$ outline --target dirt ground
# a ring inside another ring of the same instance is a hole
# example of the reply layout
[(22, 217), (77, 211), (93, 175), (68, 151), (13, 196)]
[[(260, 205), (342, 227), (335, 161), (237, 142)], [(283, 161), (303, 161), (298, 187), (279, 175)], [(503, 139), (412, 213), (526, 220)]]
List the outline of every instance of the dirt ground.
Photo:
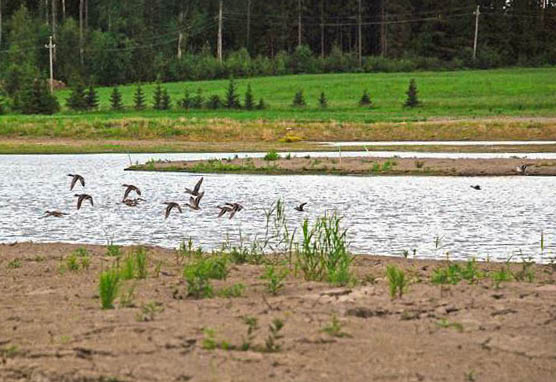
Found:
[[(529, 166), (526, 171), (526, 175), (556, 175), (556, 160), (527, 160), (514, 158), (504, 159), (448, 159), (444, 158), (434, 159), (399, 158), (347, 157), (340, 158), (310, 157), (293, 157), (289, 160), (283, 157), (275, 161), (266, 161), (262, 159), (249, 159), (239, 158), (222, 161), (223, 166), (216, 168), (215, 172), (222, 172), (296, 174), (340, 174), (363, 175), (434, 175), (457, 176), (497, 176), (524, 175), (516, 171), (517, 167), (525, 164)], [(200, 172), (211, 172), (209, 161), (165, 161), (155, 162), (151, 165), (134, 166), (130, 169), (149, 170), (178, 171), (194, 171), (196, 166), (203, 165)], [(242, 166), (242, 170), (234, 170), (230, 166)]]
[[(0, 245), (0, 381), (339, 381), (556, 381), (556, 269), (552, 266), (534, 265), (534, 282), (505, 282), (496, 290), (489, 278), (471, 286), (467, 282), (441, 287), (430, 282), (430, 274), (441, 262), (368, 256), (356, 258), (355, 272), (361, 281), (351, 288), (335, 288), (326, 283), (308, 282), (290, 275), (283, 290), (276, 297), (269, 294), (262, 279), (263, 266), (235, 265), (226, 281), (214, 281), (216, 289), (242, 282), (246, 287), (243, 297), (196, 300), (183, 297), (186, 286), (182, 276), (182, 266), (175, 263), (174, 251), (156, 248), (149, 248), (149, 278), (124, 284), (123, 293), (135, 284), (135, 294), (130, 307), (122, 307), (122, 297), (116, 300), (116, 310), (101, 310), (98, 292), (98, 274), (115, 260), (100, 246), (85, 246), (92, 253), (90, 269), (60, 272), (60, 266), (77, 246), (66, 244), (28, 244)], [(259, 327), (251, 341), (255, 348), (264, 348), (270, 322), (276, 318), (283, 320), (282, 337), (275, 340), (281, 350), (274, 352), (206, 349), (206, 327), (214, 330), (214, 341), (235, 346), (247, 338), (247, 327), (243, 320), (246, 315), (257, 318)], [(404, 268), (413, 282), (402, 299), (390, 300), (384, 267), (393, 262)], [(334, 316), (339, 322), (334, 336), (321, 330), (332, 323)], [(499, 269), (504, 264), (482, 263), (481, 268)], [(157, 307), (152, 315), (146, 314), (143, 308), (149, 304)], [(521, 264), (512, 264), (513, 271), (519, 271)], [(156, 274), (156, 265), (160, 262), (160, 273)]]

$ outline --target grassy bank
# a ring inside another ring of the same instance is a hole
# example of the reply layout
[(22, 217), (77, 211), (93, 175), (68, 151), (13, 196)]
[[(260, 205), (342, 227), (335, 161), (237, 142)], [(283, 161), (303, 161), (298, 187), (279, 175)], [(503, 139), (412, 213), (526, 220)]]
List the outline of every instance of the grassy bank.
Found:
[(425, 176), (429, 175), (446, 176), (500, 176), (523, 175), (515, 171), (517, 167), (525, 163), (529, 165), (527, 174), (536, 175), (556, 176), (556, 161), (551, 160), (493, 159), (428, 159), (396, 158), (390, 159), (366, 157), (358, 158), (336, 158), (314, 157), (306, 156), (300, 158), (289, 156), (280, 158), (276, 157), (272, 160), (245, 158), (239, 158), (224, 160), (178, 161), (174, 162), (160, 161), (150, 161), (144, 164), (132, 166), (127, 170), (138, 171), (209, 173), (258, 174), (271, 175), (315, 174), (330, 175), (410, 175)]

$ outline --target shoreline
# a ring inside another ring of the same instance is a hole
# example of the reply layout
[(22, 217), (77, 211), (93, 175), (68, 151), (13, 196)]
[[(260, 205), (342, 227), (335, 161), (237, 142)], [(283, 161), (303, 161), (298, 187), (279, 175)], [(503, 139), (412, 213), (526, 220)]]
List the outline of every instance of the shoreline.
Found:
[[(199, 299), (187, 297), (183, 269), (190, 260), (177, 258), (175, 251), (147, 246), (147, 275), (123, 282), (113, 310), (101, 310), (98, 289), (99, 274), (117, 263), (116, 257), (107, 255), (107, 246), (26, 243), (0, 246), (0, 305), (0, 321), (8, 324), (0, 326), (0, 379), (7, 382), (21, 380), (139, 380), (164, 381), (252, 380), (254, 374), (259, 381), (306, 380), (336, 381), (341, 378), (358, 382), (387, 378), (394, 381), (421, 380), (461, 380), (470, 376), (479, 380), (499, 381), (520, 380), (551, 381), (556, 371), (556, 357), (553, 302), (556, 295), (556, 270), (553, 265), (489, 263), (476, 263), (478, 279), (471, 283), (463, 280), (454, 284), (434, 284), (433, 274), (451, 265), (465, 267), (468, 263), (383, 257), (356, 258), (352, 267), (357, 283), (340, 288), (325, 282), (307, 281), (291, 271), (275, 296), (268, 291), (264, 265), (231, 263), (225, 280), (212, 280), (215, 291), (240, 290), (238, 294)], [(404, 271), (410, 283), (401, 298), (391, 299), (385, 270), (390, 264)], [(72, 257), (89, 259), (87, 268), (68, 269)], [(284, 327), (269, 345), (270, 326), (278, 319)], [(513, 277), (496, 285), (492, 282), (504, 269)], [(248, 335), (247, 318), (256, 324)], [(122, 247), (124, 257), (136, 247)], [(278, 258), (270, 261), (281, 268)]]

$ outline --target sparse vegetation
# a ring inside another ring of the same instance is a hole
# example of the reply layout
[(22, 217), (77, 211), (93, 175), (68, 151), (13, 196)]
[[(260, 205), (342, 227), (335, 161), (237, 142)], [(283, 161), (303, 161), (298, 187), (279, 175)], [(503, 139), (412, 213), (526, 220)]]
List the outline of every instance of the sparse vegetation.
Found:
[(99, 280), (99, 294), (100, 296), (102, 309), (113, 309), (115, 305), (113, 305), (118, 293), (120, 284), (120, 274), (117, 269), (111, 269), (101, 273)]
[(409, 285), (409, 281), (405, 274), (403, 270), (398, 267), (394, 265), (387, 265), (386, 275), (389, 285), (389, 290), (391, 298), (401, 298), (407, 290)]
[(322, 328), (322, 331), (333, 337), (349, 337), (351, 336), (347, 333), (342, 331), (342, 326), (336, 315), (332, 315), (331, 321), (329, 324)]
[(264, 273), (260, 278), (267, 280), (266, 288), (269, 293), (273, 295), (277, 295), (281, 289), (283, 289), (284, 285), (284, 281), (287, 276), (289, 272), (287, 268), (278, 269), (273, 265), (266, 265)]
[(263, 159), (266, 161), (275, 161), (279, 159), (280, 159), (280, 155), (278, 154), (276, 150), (272, 150), (268, 152), (267, 152)]

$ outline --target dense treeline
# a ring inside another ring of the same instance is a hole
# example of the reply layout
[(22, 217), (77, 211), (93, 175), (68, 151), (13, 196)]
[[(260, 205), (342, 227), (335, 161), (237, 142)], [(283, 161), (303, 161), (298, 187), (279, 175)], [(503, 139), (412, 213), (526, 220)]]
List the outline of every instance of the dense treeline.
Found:
[[(556, 64), (556, 0), (479, 0), (470, 2), (422, 0), (324, 0), (223, 0), (223, 63), (217, 59), (217, 47), (219, 0), (0, 0), (0, 74), (5, 92), (12, 97), (25, 79), (47, 76), (49, 65), (47, 43), (50, 35), (54, 36), (55, 49), (54, 66), (56, 79), (72, 84), (80, 82), (110, 85), (131, 82), (208, 79), (257, 75), (351, 71), (397, 71), (470, 67), (486, 68), (507, 65), (539, 65)], [(481, 6), (477, 60), (472, 60), (476, 4)], [(359, 28), (363, 37), (359, 44)], [(363, 56), (359, 61), (359, 45)]]

